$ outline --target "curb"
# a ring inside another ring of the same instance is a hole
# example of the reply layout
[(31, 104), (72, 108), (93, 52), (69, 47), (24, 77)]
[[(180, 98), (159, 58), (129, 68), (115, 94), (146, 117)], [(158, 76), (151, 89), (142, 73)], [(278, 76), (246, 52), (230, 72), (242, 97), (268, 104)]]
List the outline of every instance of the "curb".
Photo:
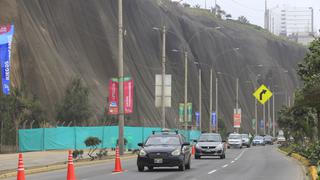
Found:
[[(295, 159), (301, 163), (307, 168), (308, 168), (309, 173), (311, 177), (310, 176), (311, 180), (318, 180), (317, 167), (315, 166), (310, 166), (309, 160), (302, 156), (296, 153), (291, 153), (293, 154), (289, 157), (291, 157)], [(288, 153), (278, 148), (278, 151), (286, 155), (288, 155)]]
[[(48, 165), (43, 166), (45, 167), (34, 167), (36, 168), (30, 167), (30, 169), (25, 169), (25, 175), (28, 175), (40, 173), (52, 171), (65, 169), (67, 168), (67, 164), (66, 162), (62, 162), (58, 164)], [(79, 162), (75, 162), (74, 165), (75, 167), (79, 167), (92, 165), (106, 163), (112, 162), (114, 161), (114, 157), (111, 157), (113, 158), (103, 160), (95, 161)], [(12, 170), (11, 172), (5, 173), (0, 175), (0, 179), (15, 177), (17, 173), (16, 170)], [(122, 157), (121, 160), (128, 160), (137, 157), (137, 155), (128, 155)], [(61, 164), (62, 163), (64, 164)]]

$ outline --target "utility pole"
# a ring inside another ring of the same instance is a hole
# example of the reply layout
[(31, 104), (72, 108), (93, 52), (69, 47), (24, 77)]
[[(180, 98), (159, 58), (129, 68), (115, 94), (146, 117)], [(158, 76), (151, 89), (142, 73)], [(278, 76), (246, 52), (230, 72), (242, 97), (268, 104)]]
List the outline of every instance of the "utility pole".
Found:
[(268, 100), (268, 135), (272, 134), (271, 133), (270, 131), (271, 129), (270, 125), (271, 115), (271, 111), (270, 104), (270, 100)]
[(212, 114), (212, 102), (213, 104), (212, 99), (212, 77), (213, 79), (212, 75), (213, 77), (212, 67), (210, 70), (210, 94), (209, 113), (210, 120), (209, 125), (209, 132), (212, 132), (212, 126), (213, 128), (212, 119), (213, 121), (212, 117), (211, 112)]
[(162, 128), (164, 128), (166, 127), (165, 114), (166, 113), (165, 110), (165, 84), (166, 66), (166, 26), (163, 26), (162, 33), (162, 88), (161, 86), (162, 90), (161, 104), (162, 112), (161, 116), (162, 122)]
[(266, 127), (265, 114), (266, 107), (264, 103), (263, 105), (263, 123), (264, 125), (263, 130), (264, 136), (266, 133)]
[(201, 100), (202, 95), (201, 84), (202, 79), (201, 74), (201, 69), (199, 66), (199, 124), (200, 132), (202, 132), (202, 123), (201, 116), (202, 118), (201, 108), (202, 98)]
[(119, 133), (118, 142), (120, 156), (124, 154), (124, 121), (123, 94), (123, 2), (122, 0), (118, 0), (118, 47), (118, 68), (119, 88), (119, 116), (118, 114), (119, 120)]
[(218, 89), (219, 91), (218, 83), (218, 79), (216, 76), (216, 92), (215, 90), (216, 96), (215, 94), (216, 98), (215, 100), (216, 114), (216, 133), (218, 133), (219, 129), (219, 123), (218, 108)]
[[(239, 78), (236, 78), (236, 114), (239, 114)], [(236, 129), (237, 131), (238, 134), (240, 130), (239, 128)], [(241, 124), (240, 125), (241, 127)]]
[(187, 134), (188, 126), (188, 120), (187, 113), (188, 107), (187, 109), (188, 103), (187, 105), (188, 101), (188, 96), (187, 92), (188, 93), (187, 89), (188, 85), (188, 55), (187, 51), (184, 52), (185, 66), (185, 75), (184, 92), (184, 113), (185, 129), (185, 130)]
[(272, 104), (273, 108), (273, 119), (272, 117), (273, 121), (272, 125), (273, 127), (273, 137), (275, 137), (275, 93), (272, 98), (272, 102), (273, 106)]
[(258, 135), (259, 122), (258, 121), (258, 114), (257, 110), (258, 112), (257, 107), (257, 100), (255, 97), (255, 119), (256, 123), (255, 134)]

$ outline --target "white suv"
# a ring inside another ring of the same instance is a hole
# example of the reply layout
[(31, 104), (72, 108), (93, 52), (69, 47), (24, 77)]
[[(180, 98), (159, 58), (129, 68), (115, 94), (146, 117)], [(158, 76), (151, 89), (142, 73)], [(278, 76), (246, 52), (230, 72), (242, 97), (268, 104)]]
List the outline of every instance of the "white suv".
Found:
[(240, 134), (236, 133), (233, 133), (229, 135), (228, 140), (228, 148), (233, 147), (240, 148), (241, 150), (242, 146), (242, 136)]

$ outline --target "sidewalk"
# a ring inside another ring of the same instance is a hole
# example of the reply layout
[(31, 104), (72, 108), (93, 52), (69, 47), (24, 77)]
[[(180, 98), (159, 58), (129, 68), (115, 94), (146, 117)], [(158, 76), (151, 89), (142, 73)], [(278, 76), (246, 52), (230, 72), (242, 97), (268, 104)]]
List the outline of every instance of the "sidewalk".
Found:
[[(65, 151), (53, 151), (33, 152), (29, 152), (23, 153), (24, 163), (25, 168), (36, 167), (40, 166), (43, 167), (49, 165), (51, 165), (57, 163), (66, 162), (68, 157), (68, 152), (67, 150)], [(17, 153), (15, 154), (0, 154), (0, 171), (16, 169), (17, 168), (18, 160), (18, 155)], [(83, 155), (83, 158), (89, 158), (86, 150)], [(113, 151), (108, 151), (108, 155), (113, 155), (116, 153)], [(94, 154), (99, 151), (98, 149)], [(126, 152), (126, 154), (128, 153), (132, 153), (130, 152)]]

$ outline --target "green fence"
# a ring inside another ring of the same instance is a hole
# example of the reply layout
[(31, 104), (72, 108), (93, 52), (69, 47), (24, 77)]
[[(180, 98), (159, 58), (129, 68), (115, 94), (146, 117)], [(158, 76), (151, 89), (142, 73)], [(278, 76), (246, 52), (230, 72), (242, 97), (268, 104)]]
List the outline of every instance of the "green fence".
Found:
[[(25, 129), (19, 130), (19, 149), (21, 152), (34, 151), (56, 150), (73, 149), (85, 149), (87, 148), (84, 143), (85, 139), (91, 136), (97, 137), (102, 140), (100, 148), (113, 148), (116, 146), (116, 142), (118, 138), (118, 126), (102, 126), (98, 127), (64, 127), (52, 128), (30, 129)], [(145, 141), (148, 136), (152, 134), (152, 131), (159, 131), (161, 128), (143, 127), (124, 127), (124, 135), (127, 140), (126, 149), (136, 149), (138, 148), (137, 144)], [(189, 141), (198, 138), (200, 134), (199, 131), (181, 131)]]

